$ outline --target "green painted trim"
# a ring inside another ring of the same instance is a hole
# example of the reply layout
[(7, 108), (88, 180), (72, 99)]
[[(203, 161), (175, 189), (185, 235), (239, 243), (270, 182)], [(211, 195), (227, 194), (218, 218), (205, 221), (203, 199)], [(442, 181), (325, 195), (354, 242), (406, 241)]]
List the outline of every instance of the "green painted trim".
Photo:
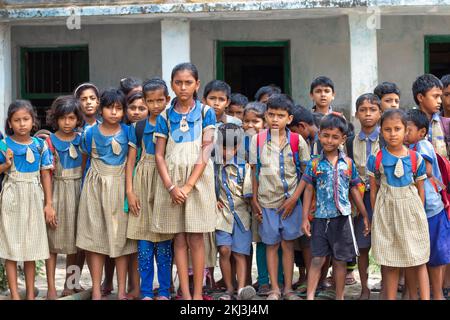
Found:
[(292, 88), (291, 87), (291, 68), (290, 45), (290, 41), (222, 41), (218, 40), (220, 41), (216, 41), (216, 79), (220, 80), (224, 80), (224, 73), (225, 75), (223, 56), (223, 49), (226, 47), (284, 47), (284, 79), (283, 79), (285, 91), (287, 94), (291, 95)]
[(450, 43), (450, 35), (426, 35), (424, 38), (424, 72), (429, 74), (430, 70), (430, 60), (429, 62), (430, 57), (429, 46), (433, 43)]
[(21, 77), (20, 82), (20, 95), (22, 99), (53, 99), (60, 95), (70, 95), (73, 93), (71, 92), (41, 93), (37, 94), (33, 94), (27, 93), (25, 88), (26, 84), (25, 77), (26, 79), (26, 54), (29, 52), (35, 52), (68, 51), (72, 51), (77, 50), (86, 52), (88, 61), (86, 61), (85, 67), (82, 71), (86, 76), (87, 81), (89, 81), (89, 49), (88, 45), (77, 45), (73, 46), (66, 46), (44, 47), (20, 47), (20, 73)]

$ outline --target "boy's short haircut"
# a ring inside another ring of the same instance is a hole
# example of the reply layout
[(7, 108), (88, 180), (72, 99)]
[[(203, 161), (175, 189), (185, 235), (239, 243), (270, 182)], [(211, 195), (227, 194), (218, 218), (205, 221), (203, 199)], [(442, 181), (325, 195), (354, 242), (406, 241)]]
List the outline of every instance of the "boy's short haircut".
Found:
[(412, 90), (415, 103), (419, 106), (419, 100), (418, 102), (417, 95), (419, 94), (426, 95), (427, 92), (435, 87), (442, 89), (443, 89), (443, 85), (441, 81), (435, 76), (431, 74), (426, 74), (419, 76), (414, 82), (412, 86)]
[(443, 83), (443, 88), (447, 88), (450, 84), (450, 74), (446, 74), (448, 75), (444, 75), (441, 79), (442, 85)]
[(348, 127), (347, 122), (342, 115), (339, 115), (335, 113), (331, 113), (324, 116), (320, 123), (320, 130), (333, 129), (338, 129), (342, 132), (343, 136), (348, 134)]
[(358, 97), (357, 101), (356, 102), (356, 111), (358, 112), (360, 106), (366, 101), (367, 101), (371, 104), (377, 105), (380, 110), (381, 110), (381, 102), (379, 96), (378, 96), (375, 94), (370, 93), (366, 93)]
[(407, 111), (406, 117), (407, 121), (409, 121), (413, 123), (419, 129), (417, 130), (426, 129), (425, 134), (427, 134), (429, 129), (429, 121), (425, 113), (419, 109), (412, 109)]
[(335, 92), (334, 84), (332, 80), (329, 78), (325, 76), (319, 76), (312, 81), (310, 88), (310, 94), (312, 94), (315, 88), (319, 86), (329, 87), (331, 88), (333, 93)]
[(247, 97), (245, 95), (238, 93), (233, 93), (232, 92), (230, 101), (231, 99), (230, 105), (235, 105), (240, 106), (244, 108), (248, 103), (249, 102)]
[(295, 126), (297, 125), (301, 122), (303, 122), (309, 125), (313, 125), (315, 124), (313, 114), (310, 109), (304, 107), (300, 105), (296, 105), (294, 110), (293, 113), (293, 120), (290, 124)]
[(396, 84), (392, 82), (381, 82), (383, 83), (377, 85), (374, 90), (374, 94), (378, 96), (379, 99), (382, 99), (383, 96), (389, 94), (395, 94), (400, 97), (401, 93), (400, 90)]
[(232, 146), (236, 148), (241, 144), (243, 139), (244, 133), (243, 129), (239, 126), (235, 124), (231, 123), (227, 123), (219, 126), (218, 131), (218, 138), (219, 136), (218, 143), (224, 148)]
[(279, 94), (282, 92), (280, 88), (277, 86), (272, 84), (270, 85), (264, 86), (258, 89), (255, 95), (255, 101), (258, 101), (259, 103), (260, 98), (265, 95), (268, 95), (269, 97), (274, 94)]
[(203, 98), (206, 99), (210, 92), (215, 91), (217, 91), (225, 93), (228, 100), (230, 100), (231, 94), (231, 89), (229, 85), (225, 82), (221, 80), (213, 80), (206, 84), (203, 94)]
[(324, 116), (324, 114), (318, 112), (314, 112), (313, 114), (312, 112), (314, 123), (318, 128), (320, 127), (320, 123)]
[(292, 114), (294, 107), (294, 105), (292, 100), (288, 95), (284, 94), (274, 94), (269, 97), (269, 98), (267, 102), (267, 110), (270, 109), (274, 109), (283, 110), (287, 111), (289, 115), (293, 115)]

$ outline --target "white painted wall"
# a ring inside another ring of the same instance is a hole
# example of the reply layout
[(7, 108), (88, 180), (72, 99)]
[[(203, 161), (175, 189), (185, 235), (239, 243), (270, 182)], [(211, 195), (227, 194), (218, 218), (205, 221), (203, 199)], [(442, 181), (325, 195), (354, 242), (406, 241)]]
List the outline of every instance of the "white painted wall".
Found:
[(424, 73), (424, 35), (450, 35), (450, 18), (447, 16), (386, 16), (381, 19), (381, 28), (378, 32), (378, 56), (379, 82), (386, 81), (391, 81), (398, 84), (402, 93), (401, 102), (401, 107), (411, 107), (415, 105), (411, 91), (412, 84), (416, 77)]
[(295, 100), (306, 106), (311, 106), (312, 104), (309, 98), (309, 90), (310, 82), (319, 75), (327, 75), (336, 83), (336, 97), (334, 105), (339, 109), (348, 109), (351, 98), (350, 89), (349, 39), (347, 17), (342, 17), (319, 19), (261, 21), (191, 21), (191, 53), (192, 61), (198, 66), (201, 82), (204, 84), (215, 77), (215, 40), (234, 41), (264, 41), (291, 40), (291, 61), (292, 95)]
[(11, 36), (12, 42), (13, 88), (13, 97), (18, 98), (20, 89), (19, 82), (20, 47), (35, 46), (39, 47), (87, 44), (89, 46), (90, 80), (101, 88), (112, 86), (118, 86), (120, 79), (126, 76), (135, 76), (142, 79), (161, 75), (161, 34), (160, 22), (154, 23), (126, 25), (98, 25), (82, 26), (80, 30), (69, 30), (64, 26), (20, 26), (12, 27)]

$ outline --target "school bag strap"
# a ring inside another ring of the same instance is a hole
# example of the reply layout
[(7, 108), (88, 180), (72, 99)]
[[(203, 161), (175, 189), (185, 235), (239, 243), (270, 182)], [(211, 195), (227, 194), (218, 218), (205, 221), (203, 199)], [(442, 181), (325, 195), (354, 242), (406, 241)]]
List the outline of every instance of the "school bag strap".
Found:
[(353, 149), (353, 143), (355, 138), (354, 134), (353, 136), (350, 136), (346, 141), (346, 146), (347, 156), (353, 159), (354, 158)]
[[(299, 180), (301, 176), (301, 162), (299, 156), (299, 135), (295, 133), (291, 132), (290, 133), (289, 143), (294, 161), (296, 168), (296, 172)], [(259, 174), (261, 166), (261, 160), (260, 162), (261, 155), (261, 151), (264, 145), (267, 140), (268, 133), (268, 129), (265, 129), (257, 134), (256, 140), (257, 150), (256, 176), (259, 180)]]
[(94, 126), (91, 126), (90, 128), (89, 126), (85, 132), (85, 144), (88, 155), (89, 156), (91, 156), (92, 149), (93, 131)]

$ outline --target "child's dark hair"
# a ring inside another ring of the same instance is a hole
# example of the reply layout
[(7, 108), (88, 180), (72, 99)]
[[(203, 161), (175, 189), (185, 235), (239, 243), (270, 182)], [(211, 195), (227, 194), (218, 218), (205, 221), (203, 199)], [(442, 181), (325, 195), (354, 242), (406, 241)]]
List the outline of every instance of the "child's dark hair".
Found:
[(230, 102), (231, 100), (230, 105), (234, 105), (243, 107), (244, 108), (248, 103), (249, 102), (247, 97), (245, 95), (238, 93), (232, 93), (231, 95)]
[(124, 93), (119, 89), (115, 88), (110, 88), (103, 91), (100, 97), (100, 109), (116, 104), (116, 103), (121, 105), (125, 110), (126, 108), (126, 102)]
[(441, 79), (442, 85), (443, 83), (443, 88), (447, 88), (450, 84), (450, 74), (446, 74), (448, 75), (444, 75)]
[(405, 127), (406, 129), (407, 125), (407, 116), (405, 111), (401, 109), (389, 109), (382, 113), (380, 123), (380, 127), (382, 127), (384, 122), (386, 119), (399, 118)]
[(380, 99), (377, 95), (370, 93), (366, 93), (362, 95), (358, 97), (358, 98), (356, 101), (356, 111), (358, 111), (360, 106), (365, 102), (368, 101), (370, 104), (377, 105), (380, 110), (381, 110), (381, 103)]
[(301, 122), (303, 122), (309, 125), (315, 125), (314, 121), (313, 114), (310, 109), (308, 109), (300, 105), (295, 105), (295, 107), (293, 113), (293, 120), (290, 125), (294, 125), (295, 126), (299, 124)]
[(389, 94), (395, 94), (399, 96), (399, 98), (401, 94), (400, 90), (396, 84), (391, 82), (381, 82), (383, 83), (377, 85), (374, 90), (374, 94), (380, 99), (382, 99), (383, 96)]
[[(173, 82), (173, 80), (176, 74), (181, 71), (185, 71), (185, 70), (190, 72), (193, 78), (197, 81), (199, 80), (199, 76), (198, 71), (195, 65), (189, 62), (185, 62), (177, 65), (172, 69), (171, 76), (171, 82)], [(194, 99), (197, 99), (198, 97), (198, 93), (196, 92), (194, 92)]]
[(409, 121), (413, 123), (419, 129), (417, 130), (425, 129), (425, 134), (427, 134), (429, 129), (429, 121), (425, 113), (419, 109), (412, 109), (407, 111), (406, 117), (407, 121)]
[(124, 94), (126, 96), (133, 90), (143, 85), (141, 80), (134, 77), (125, 77), (120, 80), (120, 89)]
[(316, 127), (320, 128), (320, 123), (324, 116), (325, 115), (319, 112), (314, 112), (313, 114), (312, 112), (314, 123), (316, 126)]
[(441, 81), (435, 76), (431, 74), (425, 74), (420, 76), (414, 81), (414, 82), (412, 86), (412, 90), (415, 103), (419, 106), (419, 102), (417, 98), (418, 94), (426, 95), (427, 92), (435, 87), (442, 89), (443, 89), (443, 85)]
[(279, 94), (282, 92), (280, 87), (277, 86), (273, 84), (269, 84), (271, 85), (264, 86), (258, 89), (254, 97), (256, 102), (257, 101), (259, 102), (262, 96), (263, 97), (265, 95), (271, 96), (274, 94)]
[(215, 91), (217, 91), (222, 92), (226, 94), (227, 100), (230, 100), (231, 94), (231, 89), (229, 85), (225, 82), (221, 80), (213, 80), (206, 84), (206, 85), (204, 89), (203, 96), (204, 99), (206, 99), (210, 92)]
[(348, 126), (347, 122), (343, 116), (337, 113), (332, 113), (325, 115), (322, 119), (320, 123), (320, 130), (333, 129), (338, 129), (343, 135), (347, 135), (348, 133)]
[(81, 95), (85, 90), (92, 89), (94, 92), (97, 98), (99, 99), (99, 91), (97, 87), (94, 84), (90, 83), (81, 83), (74, 91), (74, 96), (78, 99), (79, 99)]
[(325, 76), (319, 76), (313, 80), (310, 86), (310, 94), (312, 94), (315, 88), (319, 86), (329, 87), (331, 88), (333, 93), (334, 93), (334, 85), (333, 81), (329, 78)]
[(294, 105), (292, 100), (288, 95), (284, 94), (274, 94), (269, 97), (269, 98), (267, 102), (267, 109), (274, 109), (283, 110), (287, 111), (289, 115), (292, 115), (292, 113), (294, 109)]
[(58, 119), (70, 113), (74, 113), (77, 118), (76, 127), (80, 127), (83, 121), (83, 117), (81, 112), (81, 108), (79, 100), (73, 96), (61, 96), (56, 98), (53, 102), (50, 108), (47, 113), (46, 123), (50, 126), (55, 130), (59, 130), (58, 123)]
[(218, 131), (218, 137), (220, 138), (219, 142), (222, 147), (224, 148), (233, 146), (234, 148), (238, 147), (241, 143), (243, 139), (244, 133), (243, 129), (239, 126), (235, 124), (231, 123), (227, 123), (219, 126)]
[(38, 130), (39, 128), (39, 122), (35, 108), (34, 108), (28, 100), (16, 100), (9, 105), (7, 114), (7, 118), (5, 124), (5, 132), (7, 136), (11, 136), (14, 135), (14, 132), (8, 123), (12, 120), (11, 119), (14, 114), (15, 113), (21, 109), (24, 109), (29, 112), (32, 118), (33, 122), (32, 132)]
[(244, 118), (246, 114), (246, 113), (251, 112), (255, 113), (256, 116), (264, 120), (265, 113), (267, 109), (266, 104), (259, 102), (258, 102), (254, 101), (256, 102), (251, 102), (246, 105), (244, 109)]
[(144, 96), (142, 92), (140, 91), (138, 91), (131, 94), (126, 98), (126, 102), (127, 106), (128, 106), (134, 102), (135, 100), (144, 99)]
[(167, 85), (165, 81), (160, 78), (153, 78), (151, 79), (145, 80), (142, 87), (143, 87), (142, 92), (143, 90), (144, 97), (147, 92), (150, 92), (158, 90), (163, 90), (165, 96), (169, 96), (169, 93)]

